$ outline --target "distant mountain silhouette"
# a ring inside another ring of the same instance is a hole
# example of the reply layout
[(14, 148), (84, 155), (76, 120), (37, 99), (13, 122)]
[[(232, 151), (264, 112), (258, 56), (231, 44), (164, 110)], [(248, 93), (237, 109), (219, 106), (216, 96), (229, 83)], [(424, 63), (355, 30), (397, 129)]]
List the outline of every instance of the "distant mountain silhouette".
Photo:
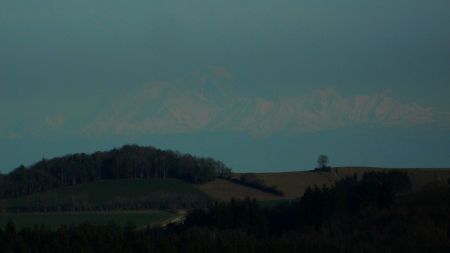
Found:
[(346, 98), (333, 89), (319, 89), (307, 94), (289, 96), (272, 99), (242, 96), (233, 91), (230, 86), (211, 77), (203, 77), (198, 84), (188, 90), (183, 87), (182, 82), (168, 83), (163, 82), (150, 84), (122, 96), (108, 109), (87, 126), (87, 132), (100, 134), (111, 133), (122, 134), (126, 133), (143, 134), (207, 132), (242, 132), (254, 135), (267, 135), (277, 133), (288, 133), (313, 132), (362, 124), (385, 126), (408, 126), (434, 123), (438, 114), (430, 108), (426, 108), (415, 104), (405, 104), (386, 94), (362, 95)]

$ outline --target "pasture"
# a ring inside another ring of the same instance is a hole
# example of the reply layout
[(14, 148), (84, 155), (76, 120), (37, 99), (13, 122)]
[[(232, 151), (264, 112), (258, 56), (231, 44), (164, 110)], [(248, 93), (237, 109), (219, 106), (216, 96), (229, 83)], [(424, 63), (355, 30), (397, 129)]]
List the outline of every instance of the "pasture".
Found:
[(56, 229), (62, 226), (70, 226), (88, 222), (94, 224), (104, 225), (109, 224), (114, 224), (120, 226), (124, 226), (130, 223), (135, 225), (136, 227), (157, 226), (170, 220), (177, 216), (177, 214), (158, 210), (145, 210), (141, 211), (125, 211), (103, 212), (59, 212), (37, 213), (0, 213), (0, 225), (3, 229), (10, 219), (13, 221), (17, 228), (21, 229), (26, 227), (43, 226)]

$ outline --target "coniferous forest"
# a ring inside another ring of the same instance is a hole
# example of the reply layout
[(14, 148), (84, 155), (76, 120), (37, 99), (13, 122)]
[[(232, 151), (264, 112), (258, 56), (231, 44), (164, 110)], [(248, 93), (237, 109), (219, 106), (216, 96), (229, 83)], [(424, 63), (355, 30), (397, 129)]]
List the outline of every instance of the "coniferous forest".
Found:
[(191, 210), (183, 223), (162, 228), (137, 229), (133, 224), (122, 227), (112, 224), (104, 225), (84, 224), (62, 227), (56, 230), (38, 226), (20, 230), (11, 221), (0, 233), (0, 252), (200, 252), (410, 252), (450, 252), (450, 188), (448, 184), (436, 184), (427, 186), (420, 191), (412, 191), (408, 176), (401, 172), (374, 172), (365, 174), (362, 178), (354, 177), (343, 179), (331, 187), (310, 187), (301, 198), (284, 202), (271, 207), (261, 207), (255, 200), (247, 199), (212, 204), (207, 208)]

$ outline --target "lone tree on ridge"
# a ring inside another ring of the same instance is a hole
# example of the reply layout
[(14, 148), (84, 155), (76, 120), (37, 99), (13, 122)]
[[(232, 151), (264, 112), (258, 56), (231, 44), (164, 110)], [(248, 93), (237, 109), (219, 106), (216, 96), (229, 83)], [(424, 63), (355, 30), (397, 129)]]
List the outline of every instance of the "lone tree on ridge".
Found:
[(318, 168), (319, 169), (323, 169), (321, 170), (329, 168), (328, 165), (329, 160), (328, 156), (322, 154), (322, 155), (319, 156), (317, 160)]

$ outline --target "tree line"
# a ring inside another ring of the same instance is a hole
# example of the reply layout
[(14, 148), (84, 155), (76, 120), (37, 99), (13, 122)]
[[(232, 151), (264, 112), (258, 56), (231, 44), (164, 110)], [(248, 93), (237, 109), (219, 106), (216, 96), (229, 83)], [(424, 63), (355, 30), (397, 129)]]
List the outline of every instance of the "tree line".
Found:
[(162, 150), (152, 147), (142, 147), (135, 145), (126, 145), (121, 148), (103, 152), (98, 152), (91, 154), (72, 154), (48, 160), (44, 159), (29, 167), (21, 166), (6, 175), (0, 174), (0, 198), (15, 197), (43, 191), (55, 188), (106, 179), (158, 178), (177, 178), (192, 183), (205, 183), (221, 176), (226, 177), (232, 172), (223, 162), (208, 158), (202, 158), (169, 150)]
[(371, 173), (358, 180), (356, 176), (342, 181), (331, 187), (312, 187), (299, 199), (270, 208), (261, 208), (255, 200), (234, 200), (228, 203), (218, 203), (208, 209), (196, 210), (189, 214), (184, 224), (170, 226), (166, 228), (150, 228), (138, 230), (131, 224), (122, 228), (113, 224), (105, 225), (84, 224), (52, 230), (44, 227), (29, 228), (18, 231), (11, 221), (4, 229), (0, 229), (0, 252), (7, 252), (243, 252), (256, 252), (260, 253), (273, 252), (398, 252), (450, 252), (450, 186), (431, 186), (419, 192), (411, 192), (409, 180), (406, 174), (398, 173)]
[(370, 209), (379, 210), (391, 207), (396, 195), (411, 192), (411, 183), (406, 173), (394, 171), (395, 172), (383, 173), (374, 172), (366, 173), (359, 181), (356, 175), (340, 180), (332, 187), (324, 186), (320, 188), (316, 186), (307, 188), (304, 194), (300, 199), (280, 204), (273, 208), (267, 209), (260, 208), (256, 200), (247, 199), (243, 201), (233, 200), (229, 203), (219, 203), (207, 210), (203, 209), (197, 209), (191, 212), (186, 219), (186, 224), (190, 226), (199, 226), (214, 227), (220, 229), (242, 229), (265, 234), (277, 234), (287, 231), (297, 231), (305, 229), (320, 227), (323, 223), (337, 219), (340, 220), (345, 219), (350, 220), (359, 214), (363, 210)]
[(283, 192), (275, 185), (270, 186), (260, 179), (253, 173), (244, 173), (237, 177), (229, 176), (231, 177), (222, 177), (225, 179), (234, 183), (240, 184), (246, 186), (261, 190), (261, 191), (271, 193), (275, 195), (282, 196), (284, 196), (284, 192)]

